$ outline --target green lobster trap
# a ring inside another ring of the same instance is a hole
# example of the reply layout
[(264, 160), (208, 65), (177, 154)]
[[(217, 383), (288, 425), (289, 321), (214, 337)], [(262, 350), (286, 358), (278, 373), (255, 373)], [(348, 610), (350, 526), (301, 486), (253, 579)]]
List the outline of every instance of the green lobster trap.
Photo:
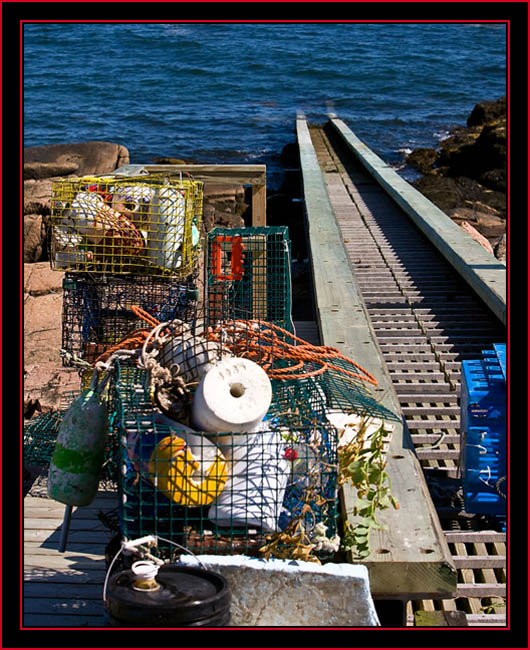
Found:
[(229, 315), (244, 318), (248, 317), (259, 319), (277, 324), (289, 330), (293, 329), (291, 318), (292, 293), (291, 282), (291, 261), (290, 244), (287, 227), (215, 228), (208, 233), (207, 260), (205, 266), (207, 270), (207, 276), (209, 319), (214, 320), (225, 319)]
[[(132, 539), (151, 534), (178, 544), (193, 552), (221, 554), (240, 553), (263, 556), (272, 540), (291, 534), (297, 526), (310, 541), (322, 528), (325, 537), (332, 538), (336, 535), (337, 500), (337, 430), (309, 407), (306, 418), (285, 410), (288, 395), (281, 389), (276, 391), (270, 411), (257, 431), (216, 434), (196, 431), (163, 415), (152, 404), (149, 375), (146, 371), (121, 364), (116, 388), (121, 404), (121, 532), (124, 537)], [(317, 386), (309, 379), (304, 398), (311, 394), (315, 403), (320, 399)]]
[(161, 277), (183, 278), (189, 275), (197, 265), (200, 251), (200, 231), (202, 218), (203, 182), (154, 176), (127, 177), (109, 176), (58, 179), (52, 183), (50, 254), (51, 268), (59, 271), (126, 274)]
[(191, 320), (196, 316), (198, 291), (192, 276), (180, 281), (172, 279), (137, 276), (114, 276), (96, 274), (66, 273), (63, 283), (62, 344), (64, 365), (71, 365), (73, 357), (92, 363), (130, 332), (145, 326), (145, 322), (139, 318), (131, 308), (138, 307), (161, 321), (167, 321), (176, 318)]
[(333, 349), (309, 345), (278, 325), (254, 319), (233, 318), (225, 320), (200, 319), (193, 323), (161, 323), (153, 329), (137, 363), (117, 361), (115, 390), (119, 411), (121, 459), (121, 533), (129, 540), (151, 534), (184, 547), (192, 552), (304, 558), (331, 556), (338, 549), (337, 524), (338, 432), (330, 414), (342, 412), (386, 418), (393, 416), (375, 400), (363, 384), (369, 374)]

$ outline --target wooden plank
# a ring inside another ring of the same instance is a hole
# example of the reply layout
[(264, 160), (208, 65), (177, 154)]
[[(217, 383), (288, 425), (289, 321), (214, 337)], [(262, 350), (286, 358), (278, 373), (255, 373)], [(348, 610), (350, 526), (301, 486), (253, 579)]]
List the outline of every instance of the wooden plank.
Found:
[(208, 164), (147, 164), (143, 165), (130, 165), (121, 167), (113, 171), (112, 174), (138, 173), (138, 170), (143, 169), (150, 174), (166, 174), (177, 175), (188, 172), (192, 175), (195, 180), (211, 183), (245, 185), (264, 185), (266, 181), (266, 165), (260, 164), (255, 165), (235, 164), (218, 165)]
[(28, 613), (24, 613), (23, 620), (24, 629), (46, 627), (104, 627), (104, 622), (103, 613), (97, 613), (93, 615), (88, 614), (84, 613), (62, 613), (58, 615)]
[(467, 616), (468, 626), (505, 626), (507, 622), (506, 619), (506, 614), (487, 614), (484, 613), (480, 614), (468, 614)]
[(61, 553), (53, 549), (48, 549), (48, 554), (34, 554), (26, 553), (26, 547), (25, 545), (24, 565), (33, 575), (37, 576), (40, 569), (67, 570), (65, 569), (82, 570), (92, 569), (101, 570), (105, 567), (104, 553), (82, 553), (71, 551), (67, 548), (66, 553)]
[[(25, 530), (24, 535), (24, 541), (45, 542), (50, 544), (58, 548), (59, 540), (60, 540), (61, 524), (58, 524), (56, 529), (52, 531), (48, 530)], [(68, 543), (75, 542), (89, 542), (87, 541), (98, 542), (102, 540), (102, 535), (106, 534), (102, 531), (71, 530), (68, 536)], [(108, 535), (109, 540), (113, 533), (109, 531)]]
[(74, 583), (72, 582), (68, 583), (30, 582), (25, 583), (23, 587), (23, 592), (24, 598), (45, 598), (71, 600), (75, 599), (92, 600), (102, 600), (102, 589), (103, 581), (100, 583), (90, 584), (78, 582)]
[(502, 323), (507, 324), (506, 287), (506, 266), (483, 248), (466, 233), (441, 210), (412, 186), (364, 144), (340, 119), (332, 118), (331, 123), (357, 158), (379, 184), (406, 213), (483, 300)]
[[(300, 118), (296, 121), (310, 244), (310, 249), (319, 328), (322, 344), (335, 347), (365, 368), (377, 379), (378, 385), (374, 392), (375, 397), (401, 419), (394, 423), (394, 431), (389, 449), (387, 470), (391, 481), (392, 491), (400, 506), (399, 510), (390, 508), (379, 513), (379, 519), (385, 528), (372, 531), (370, 556), (362, 560), (369, 570), (371, 590), (375, 597), (420, 594), (451, 595), (456, 589), (456, 572), (417, 458), (394, 390), (363, 301), (351, 270), (347, 253), (337, 224), (305, 119)], [(352, 512), (356, 497), (354, 487), (347, 483), (341, 491), (341, 503), (343, 512), (350, 521), (355, 521)], [(358, 561), (350, 555), (350, 562)]]
[(422, 611), (420, 610), (415, 612), (414, 617), (414, 624), (418, 627), (466, 627), (468, 624), (465, 612), (459, 611), (453, 611), (449, 612), (443, 611)]
[(32, 567), (25, 567), (24, 572), (24, 592), (28, 584), (56, 583), (77, 585), (82, 584), (95, 584), (101, 586), (104, 582), (106, 574), (106, 569), (97, 570), (93, 569), (87, 570), (65, 569), (61, 567), (59, 571), (52, 568)]
[(102, 588), (107, 571), (104, 554), (107, 544), (116, 533), (104, 527), (97, 517), (98, 512), (114, 510), (118, 503), (117, 492), (100, 492), (90, 506), (73, 509), (68, 540), (64, 554), (58, 551), (61, 528), (64, 512), (64, 505), (41, 497), (26, 496), (24, 502), (24, 544), (23, 591), (24, 627), (55, 627), (104, 626)]
[[(108, 530), (103, 523), (96, 518), (84, 519), (71, 518), (69, 529), (70, 531), (77, 530), (87, 530), (94, 531), (99, 530), (106, 531)], [(48, 530), (56, 530), (57, 526), (57, 520), (52, 518), (24, 518), (24, 530), (39, 530), (43, 531)]]
[(102, 599), (85, 599), (81, 598), (69, 599), (44, 597), (44, 598), (35, 597), (31, 598), (26, 598), (24, 604), (24, 614), (46, 614), (50, 615), (57, 614), (63, 615), (68, 614), (98, 615), (102, 616), (104, 611)]
[(501, 532), (491, 531), (445, 531), (444, 533), (448, 543), (454, 543), (458, 542), (469, 543), (479, 542), (488, 543), (501, 543), (506, 541), (506, 534)]
[(453, 556), (453, 560), (457, 569), (462, 568), (481, 569), (485, 568), (489, 569), (502, 568), (506, 567), (506, 556), (476, 555), (466, 555), (464, 556)]
[(457, 591), (459, 598), (464, 597), (478, 599), (486, 597), (494, 597), (492, 596), (506, 597), (506, 584), (492, 583), (461, 583), (463, 584), (458, 584)]

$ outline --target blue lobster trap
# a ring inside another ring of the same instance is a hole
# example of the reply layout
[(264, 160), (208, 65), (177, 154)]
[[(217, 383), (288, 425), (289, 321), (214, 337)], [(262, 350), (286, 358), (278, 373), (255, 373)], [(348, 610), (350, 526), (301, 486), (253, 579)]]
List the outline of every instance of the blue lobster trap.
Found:
[(198, 293), (192, 278), (180, 281), (149, 277), (133, 276), (77, 274), (67, 273), (63, 281), (62, 347), (70, 355), (63, 357), (63, 364), (70, 365), (72, 355), (91, 363), (130, 332), (146, 326), (145, 322), (131, 311), (132, 306), (139, 307), (161, 322), (177, 318), (185, 320), (193, 318), (196, 312)]
[(507, 391), (506, 344), (495, 344), (492, 350), (483, 351), (482, 359), (462, 361), (461, 409), (461, 445), (460, 468), (464, 493), (465, 508), (467, 512), (486, 515), (501, 516), (506, 515), (507, 479)]

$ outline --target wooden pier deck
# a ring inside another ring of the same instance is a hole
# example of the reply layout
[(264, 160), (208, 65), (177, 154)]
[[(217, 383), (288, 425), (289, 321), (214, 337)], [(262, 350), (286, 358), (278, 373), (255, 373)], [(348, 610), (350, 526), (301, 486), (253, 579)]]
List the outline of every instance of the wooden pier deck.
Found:
[(24, 500), (24, 583), (23, 588), (24, 602), (23, 627), (100, 627), (104, 625), (102, 591), (106, 571), (105, 548), (114, 533), (97, 517), (100, 512), (109, 514), (119, 505), (117, 492), (100, 492), (90, 506), (73, 508), (65, 553), (58, 552), (65, 506), (43, 496), (26, 496)]

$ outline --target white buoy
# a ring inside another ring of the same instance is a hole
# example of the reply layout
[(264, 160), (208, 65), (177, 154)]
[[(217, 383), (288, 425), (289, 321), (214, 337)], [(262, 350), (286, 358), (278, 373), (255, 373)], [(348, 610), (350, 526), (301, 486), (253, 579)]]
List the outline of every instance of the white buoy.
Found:
[(257, 527), (267, 532), (278, 531), (278, 521), (289, 474), (289, 466), (283, 455), (282, 439), (277, 431), (260, 431), (247, 436), (233, 435), (233, 444), (221, 446), (227, 458), (231, 459), (231, 472), (224, 489), (211, 506), (208, 512), (208, 518), (216, 525), (222, 527)]
[(202, 379), (195, 393), (192, 408), (192, 422), (195, 429), (211, 433), (224, 432), (254, 432), (268, 411), (272, 398), (272, 390), (270, 381), (266, 373), (258, 364), (243, 358), (225, 358), (208, 370)]

